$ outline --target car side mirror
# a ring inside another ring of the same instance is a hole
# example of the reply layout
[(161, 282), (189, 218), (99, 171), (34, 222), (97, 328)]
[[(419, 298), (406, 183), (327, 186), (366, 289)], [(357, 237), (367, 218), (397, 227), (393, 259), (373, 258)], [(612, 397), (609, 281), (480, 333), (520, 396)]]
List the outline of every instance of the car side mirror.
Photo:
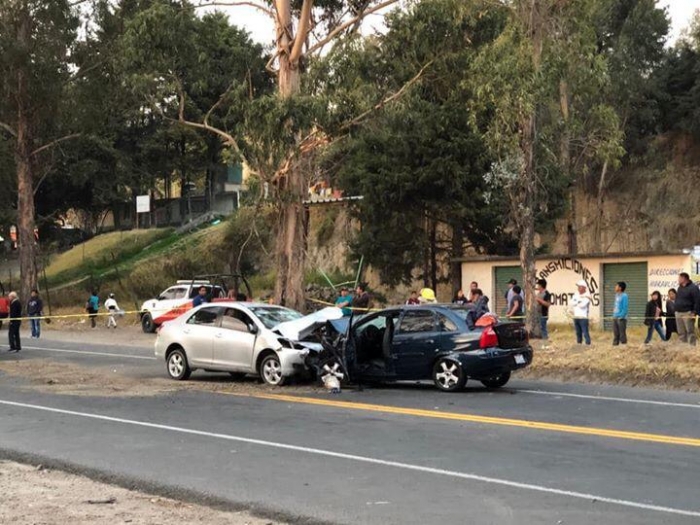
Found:
[(258, 332), (258, 328), (255, 324), (251, 323), (248, 325), (248, 329), (251, 334), (257, 334)]
[(166, 298), (162, 295), (159, 295), (156, 300), (163, 300)]

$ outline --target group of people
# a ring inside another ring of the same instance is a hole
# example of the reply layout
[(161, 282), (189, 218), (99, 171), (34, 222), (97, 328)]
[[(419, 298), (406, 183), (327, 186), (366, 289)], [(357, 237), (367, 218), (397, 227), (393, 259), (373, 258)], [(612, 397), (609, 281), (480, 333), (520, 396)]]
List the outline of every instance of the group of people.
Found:
[(371, 297), (367, 290), (367, 285), (364, 283), (360, 283), (356, 286), (354, 296), (346, 286), (341, 288), (339, 297), (335, 300), (335, 306), (342, 309), (344, 316), (350, 316), (353, 310), (364, 311), (370, 308), (371, 302)]
[[(647, 334), (644, 342), (649, 345), (656, 331), (662, 341), (670, 341), (673, 333), (677, 333), (680, 342), (695, 345), (697, 341), (695, 327), (697, 318), (700, 314), (700, 290), (687, 273), (683, 272), (679, 276), (677, 289), (672, 288), (668, 290), (664, 311), (661, 292), (655, 290), (645, 308), (644, 323), (647, 327)], [(616, 286), (616, 293), (613, 317), (614, 338), (613, 345), (626, 344), (627, 340), (626, 330), (629, 313), (629, 300), (626, 291), (626, 282), (618, 282)]]
[[(21, 351), (20, 329), (23, 313), (23, 308), (17, 292), (11, 290), (7, 296), (9, 325), (8, 333), (9, 345), (9, 352), (17, 352)], [(32, 289), (26, 305), (26, 313), (29, 318), (32, 338), (39, 338), (41, 333), (41, 320), (43, 316), (43, 303), (39, 295), (38, 290)], [(0, 320), (0, 327), (2, 326)]]
[[(121, 311), (116, 300), (114, 293), (110, 293), (107, 300), (105, 301), (104, 306), (108, 313), (107, 322), (107, 328), (117, 328), (117, 314)], [(97, 291), (93, 290), (88, 299), (85, 306), (87, 312), (91, 323), (91, 328), (96, 328), (97, 324), (96, 320), (99, 313), (100, 301)]]

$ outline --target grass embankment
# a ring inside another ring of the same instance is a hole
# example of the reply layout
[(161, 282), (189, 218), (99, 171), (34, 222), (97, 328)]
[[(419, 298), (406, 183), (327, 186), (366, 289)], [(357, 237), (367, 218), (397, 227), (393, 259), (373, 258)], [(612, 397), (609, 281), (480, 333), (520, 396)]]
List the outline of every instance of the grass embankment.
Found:
[(198, 273), (213, 273), (225, 271), (228, 261), (224, 239), (226, 232), (224, 223), (181, 236), (168, 229), (125, 232), (116, 232), (99, 236), (56, 257), (47, 268), (47, 275), (51, 300), (56, 312), (73, 313), (75, 307), (82, 309), (91, 289), (96, 289), (103, 301), (109, 293), (115, 293), (122, 308), (129, 310), (137, 308), (143, 300), (153, 296), (179, 279), (186, 279)]
[(152, 230), (137, 230), (122, 232), (113, 232), (97, 236), (55, 257), (47, 268), (46, 272), (49, 284), (55, 286), (92, 276), (99, 277), (112, 272), (117, 268), (126, 264), (129, 259), (136, 259), (149, 256), (146, 252), (156, 252), (170, 241), (174, 242), (176, 238), (171, 229), (156, 229)]
[(559, 326), (553, 330), (549, 341), (532, 340), (536, 355), (532, 366), (518, 374), (527, 377), (568, 381), (637, 386), (694, 391), (700, 391), (700, 348), (679, 343), (676, 333), (671, 342), (660, 342), (656, 334), (650, 345), (643, 344), (646, 333), (646, 327), (635, 327), (628, 329), (628, 345), (612, 346), (612, 332), (592, 331), (592, 346), (576, 345), (573, 327)]

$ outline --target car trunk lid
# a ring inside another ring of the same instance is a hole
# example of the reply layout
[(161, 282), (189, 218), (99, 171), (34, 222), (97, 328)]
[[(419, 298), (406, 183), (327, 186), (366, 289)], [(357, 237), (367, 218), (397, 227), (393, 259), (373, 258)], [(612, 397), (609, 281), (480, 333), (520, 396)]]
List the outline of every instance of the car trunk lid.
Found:
[(500, 323), (493, 326), (493, 329), (497, 336), (500, 348), (506, 349), (521, 348), (527, 345), (529, 341), (529, 337), (526, 329), (522, 323)]

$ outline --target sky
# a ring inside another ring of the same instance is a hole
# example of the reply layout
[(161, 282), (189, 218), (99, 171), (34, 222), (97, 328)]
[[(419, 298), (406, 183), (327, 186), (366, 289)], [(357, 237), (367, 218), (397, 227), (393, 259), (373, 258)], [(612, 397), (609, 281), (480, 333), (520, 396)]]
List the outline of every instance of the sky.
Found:
[(700, 0), (661, 0), (657, 3), (662, 6), (667, 7), (672, 20), (671, 41), (675, 42), (680, 35), (681, 31), (687, 27), (691, 19), (694, 12), (700, 8)]
[[(222, 7), (217, 8), (229, 13), (231, 22), (244, 27), (250, 32), (253, 40), (264, 45), (271, 45), (274, 37), (272, 20), (263, 13), (253, 8), (242, 6)], [(667, 7), (672, 20), (672, 28), (669, 43), (671, 44), (677, 40), (683, 30), (689, 23), (695, 10), (700, 9), (700, 0), (658, 0), (658, 4), (663, 7)], [(364, 32), (371, 33), (374, 29), (382, 27), (382, 15), (371, 15), (365, 24)], [(202, 8), (203, 11), (211, 8)]]

